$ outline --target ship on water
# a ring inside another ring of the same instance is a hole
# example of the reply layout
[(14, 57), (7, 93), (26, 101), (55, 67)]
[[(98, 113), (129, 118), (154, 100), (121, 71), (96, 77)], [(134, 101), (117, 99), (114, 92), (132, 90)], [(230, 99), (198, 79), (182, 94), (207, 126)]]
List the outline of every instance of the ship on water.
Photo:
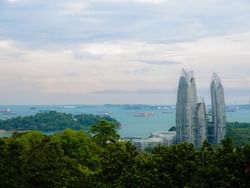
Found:
[(134, 117), (148, 117), (153, 116), (156, 114), (153, 112), (138, 112), (140, 113), (136, 113), (135, 112)]
[(1, 113), (5, 115), (12, 115), (17, 113), (15, 112), (10, 109), (1, 109), (0, 112)]

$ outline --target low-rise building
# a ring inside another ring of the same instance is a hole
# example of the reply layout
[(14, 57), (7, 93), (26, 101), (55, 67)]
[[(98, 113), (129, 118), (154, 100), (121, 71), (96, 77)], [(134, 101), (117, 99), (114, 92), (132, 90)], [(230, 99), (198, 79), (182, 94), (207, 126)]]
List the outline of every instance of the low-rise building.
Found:
[(176, 131), (157, 131), (157, 132), (150, 133), (152, 134), (147, 138), (126, 138), (122, 139), (125, 140), (129, 141), (135, 145), (138, 150), (141, 151), (145, 150), (147, 148), (153, 148), (159, 145), (164, 145), (168, 146), (174, 144), (175, 144), (176, 140)]

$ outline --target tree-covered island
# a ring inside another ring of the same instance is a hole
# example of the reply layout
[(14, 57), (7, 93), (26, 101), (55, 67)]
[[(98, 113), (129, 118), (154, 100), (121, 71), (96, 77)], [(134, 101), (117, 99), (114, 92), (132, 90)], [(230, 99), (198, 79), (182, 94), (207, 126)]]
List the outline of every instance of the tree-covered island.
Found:
[(19, 131), (36, 130), (44, 132), (52, 132), (61, 131), (67, 128), (70, 128), (76, 130), (80, 130), (82, 129), (87, 130), (93, 125), (94, 125), (103, 120), (105, 120), (113, 124), (118, 127), (120, 126), (120, 123), (116, 120), (108, 116), (102, 116), (90, 114), (82, 114), (76, 115), (64, 113), (60, 113), (55, 111), (49, 111), (51, 112), (40, 113), (30, 116), (18, 117), (4, 120), (0, 120), (0, 130), (13, 131)]

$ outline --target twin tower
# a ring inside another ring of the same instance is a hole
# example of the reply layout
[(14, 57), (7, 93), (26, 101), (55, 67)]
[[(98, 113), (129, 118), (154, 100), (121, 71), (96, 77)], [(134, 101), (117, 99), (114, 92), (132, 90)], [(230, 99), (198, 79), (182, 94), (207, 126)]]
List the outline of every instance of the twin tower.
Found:
[(179, 82), (177, 98), (176, 113), (176, 133), (177, 143), (186, 142), (192, 143), (197, 147), (201, 146), (204, 140), (208, 140), (209, 143), (214, 144), (218, 144), (224, 138), (225, 134), (225, 126), (226, 122), (224, 93), (223, 86), (220, 79), (217, 74), (213, 73), (212, 80), (210, 88), (211, 98), (211, 120), (209, 120), (209, 114), (206, 113), (206, 107), (204, 101), (197, 102), (197, 97), (195, 79), (193, 73), (193, 71), (187, 72), (183, 69), (181, 75)]

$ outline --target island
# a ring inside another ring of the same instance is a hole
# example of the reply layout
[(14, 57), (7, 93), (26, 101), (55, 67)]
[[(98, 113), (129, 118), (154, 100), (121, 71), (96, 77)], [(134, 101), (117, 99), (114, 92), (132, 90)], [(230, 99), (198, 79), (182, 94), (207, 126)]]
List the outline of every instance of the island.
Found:
[(74, 130), (87, 130), (93, 125), (94, 125), (103, 120), (108, 121), (108, 122), (113, 124), (118, 128), (120, 127), (120, 123), (116, 120), (112, 118), (109, 116), (105, 116), (89, 114), (82, 114), (76, 115), (64, 113), (62, 113), (54, 111), (48, 111), (50, 112), (46, 112), (38, 113), (34, 115), (21, 117), (21, 116), (9, 119), (4, 120), (0, 120), (0, 128), (1, 132), (15, 132), (15, 131), (19, 132), (31, 130), (36, 130), (44, 132), (52, 132), (61, 131), (67, 128), (70, 128)]

